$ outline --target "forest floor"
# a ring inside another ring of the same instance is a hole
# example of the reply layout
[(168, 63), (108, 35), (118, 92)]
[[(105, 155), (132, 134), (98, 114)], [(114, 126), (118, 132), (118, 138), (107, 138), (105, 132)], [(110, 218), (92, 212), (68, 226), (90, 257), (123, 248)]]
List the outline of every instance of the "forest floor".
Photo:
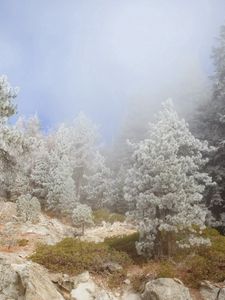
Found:
[[(31, 254), (39, 243), (44, 243), (52, 245), (67, 237), (74, 237), (78, 233), (79, 236), (79, 229), (76, 229), (67, 223), (51, 217), (45, 214), (41, 214), (40, 220), (36, 225), (29, 222), (23, 223), (15, 222), (16, 218), (16, 207), (14, 203), (5, 202), (0, 211), (0, 252), (6, 252), (17, 253), (23, 256), (26, 256)], [(86, 229), (84, 236), (79, 237), (81, 240), (91, 242), (103, 242), (105, 238), (109, 238), (114, 236), (129, 235), (136, 232), (136, 228), (132, 225), (124, 222), (117, 222), (110, 224), (103, 222), (102, 226), (96, 226)]]
[[(61, 221), (45, 214), (41, 214), (40, 221), (36, 224), (28, 223), (21, 223), (16, 221), (16, 207), (14, 203), (4, 203), (4, 205), (0, 207), (0, 254), (7, 255), (10, 261), (14, 261), (21, 260), (26, 261), (27, 257), (34, 253), (38, 245), (42, 243), (50, 245), (54, 245), (60, 241), (67, 237), (75, 237), (79, 231), (73, 227), (67, 222)], [(118, 244), (117, 238), (122, 237), (131, 236), (137, 232), (136, 227), (131, 224), (124, 222), (116, 222), (112, 224), (104, 222), (101, 225), (92, 227), (85, 230), (84, 236), (78, 236), (79, 239), (83, 241), (99, 243), (103, 242), (107, 238), (115, 238), (115, 240)], [(160, 262), (140, 263), (136, 261), (127, 268), (127, 278), (131, 279), (137, 277), (137, 285), (140, 286), (140, 281), (144, 273), (148, 279), (153, 279), (157, 277), (157, 273), (162, 266)], [(198, 289), (190, 288), (193, 299), (202, 300)], [(106, 284), (106, 279), (102, 276), (94, 275), (95, 281), (104, 285)], [(170, 266), (163, 266), (163, 272), (166, 274), (171, 272)], [(124, 286), (123, 279), (120, 283)]]

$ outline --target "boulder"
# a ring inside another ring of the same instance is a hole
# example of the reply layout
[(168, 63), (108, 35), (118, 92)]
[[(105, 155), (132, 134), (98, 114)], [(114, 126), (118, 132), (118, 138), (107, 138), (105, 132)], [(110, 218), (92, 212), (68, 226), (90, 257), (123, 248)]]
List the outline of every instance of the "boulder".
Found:
[(71, 300), (92, 300), (96, 299), (101, 300), (117, 300), (117, 298), (115, 298), (113, 294), (106, 290), (102, 287), (100, 287), (94, 282), (90, 276), (89, 272), (85, 272), (76, 277), (75, 282), (74, 280), (75, 287), (71, 292)]
[(142, 299), (145, 300), (192, 300), (191, 296), (189, 292), (188, 288), (186, 288), (180, 280), (168, 278), (157, 278), (159, 279), (152, 280), (150, 281), (146, 284), (144, 293), (142, 295)]
[(18, 275), (14, 269), (12, 268), (10, 264), (5, 263), (1, 262), (0, 265), (0, 298), (1, 300), (14, 299), (23, 300), (24, 290), (24, 288), (20, 283)]
[(113, 262), (106, 262), (108, 263), (104, 263), (102, 267), (103, 267), (103, 270), (109, 271), (111, 273), (122, 270), (123, 269), (121, 265), (117, 263)]
[(225, 298), (225, 288), (221, 288), (218, 294), (218, 299), (216, 300), (224, 300)]
[(47, 300), (51, 299), (58, 300), (64, 300), (64, 299), (61, 295), (56, 289), (56, 288), (52, 282), (51, 282), (49, 277), (47, 273), (44, 268), (37, 264), (31, 263), (26, 263), (28, 264), (18, 265), (12, 265), (14, 270), (16, 271), (19, 276), (19, 279), (21, 283), (25, 290), (24, 300)]
[(8, 299), (17, 300), (48, 300), (52, 299), (57, 300), (64, 300), (64, 299), (50, 280), (48, 274), (45, 269), (38, 265), (30, 262), (28, 263), (15, 264), (7, 262), (8, 261), (4, 262), (1, 258), (0, 265), (0, 300), (10, 300)]
[(215, 284), (210, 283), (212, 282), (207, 281), (203, 281), (201, 284), (200, 291), (201, 296), (203, 300), (224, 300), (225, 298), (225, 288)]
[(141, 300), (141, 296), (138, 294), (131, 291), (126, 291), (128, 292), (125, 292), (122, 296), (121, 300)]

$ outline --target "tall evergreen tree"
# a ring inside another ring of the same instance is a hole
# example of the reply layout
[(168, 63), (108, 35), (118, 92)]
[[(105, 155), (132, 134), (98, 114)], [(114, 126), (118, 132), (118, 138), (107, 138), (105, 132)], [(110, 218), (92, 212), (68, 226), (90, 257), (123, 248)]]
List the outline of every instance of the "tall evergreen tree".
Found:
[(164, 104), (163, 109), (160, 113), (156, 124), (152, 124), (147, 138), (134, 146), (135, 148), (133, 155), (133, 164), (129, 171), (125, 184), (125, 198), (128, 202), (132, 213), (139, 223), (140, 240), (137, 244), (137, 249), (139, 253), (147, 256), (152, 256), (170, 255), (174, 248), (175, 244), (174, 235), (179, 231), (183, 232), (185, 238), (179, 241), (179, 246), (187, 246), (189, 244), (205, 242), (202, 238), (197, 238), (193, 225), (197, 225), (200, 228), (204, 227), (206, 214), (206, 209), (201, 205), (202, 195), (206, 184), (209, 184), (211, 181), (207, 174), (199, 171), (206, 161), (202, 156), (202, 151), (208, 151), (207, 143), (202, 142), (197, 139), (191, 134), (185, 121), (179, 119), (170, 101), (168, 101)]
[(209, 157), (209, 161), (205, 169), (217, 184), (206, 190), (205, 196), (205, 200), (212, 213), (212, 225), (225, 227), (225, 221), (224, 217), (225, 209), (225, 26), (223, 26), (219, 37), (217, 41), (217, 45), (213, 50), (212, 57), (215, 69), (212, 78), (212, 92), (211, 98), (207, 103), (200, 106), (194, 117), (194, 121), (192, 124), (191, 129), (195, 136), (201, 139), (209, 141), (209, 145), (216, 147)]

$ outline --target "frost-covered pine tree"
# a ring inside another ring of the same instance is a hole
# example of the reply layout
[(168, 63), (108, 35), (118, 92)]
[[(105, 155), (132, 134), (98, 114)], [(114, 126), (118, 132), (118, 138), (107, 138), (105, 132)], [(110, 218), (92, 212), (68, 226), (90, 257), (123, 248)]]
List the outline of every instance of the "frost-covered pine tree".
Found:
[(96, 126), (81, 112), (74, 121), (70, 131), (71, 132), (70, 137), (72, 141), (72, 151), (71, 160), (73, 167), (73, 177), (75, 182), (77, 198), (82, 202), (81, 196), (82, 188), (84, 184), (84, 175), (88, 174), (89, 170), (91, 167), (92, 163), (95, 158), (96, 148), (96, 144), (98, 136)]
[(54, 211), (58, 213), (71, 213), (71, 211), (74, 207), (76, 198), (74, 186), (74, 182), (72, 178), (72, 169), (69, 162), (68, 157), (64, 156), (60, 158), (56, 153), (52, 152), (51, 151), (49, 161), (49, 174), (47, 178), (45, 185), (47, 189), (47, 209)]
[(38, 119), (37, 115), (35, 115), (26, 120), (26, 119), (20, 116), (14, 127), (18, 131), (19, 131), (23, 139), (25, 147), (23, 147), (23, 151), (17, 155), (17, 168), (16, 177), (14, 181), (12, 193), (14, 198), (18, 198), (20, 195), (24, 195), (28, 194), (33, 195), (34, 187), (32, 179), (32, 174), (35, 170), (38, 157), (43, 154), (43, 150), (46, 143), (43, 135), (41, 132), (40, 120)]
[(16, 97), (18, 92), (18, 88), (14, 88), (9, 84), (7, 76), (3, 75), (1, 76), (0, 77), (0, 118), (1, 122), (7, 121), (7, 119), (16, 113), (16, 106), (14, 102), (14, 100)]
[(76, 208), (73, 210), (72, 217), (73, 224), (82, 228), (82, 235), (84, 235), (84, 230), (86, 225), (87, 226), (93, 224), (93, 219), (92, 210), (88, 205), (84, 204), (77, 203)]
[(97, 151), (95, 155), (94, 161), (92, 163), (87, 175), (84, 176), (85, 182), (84, 186), (82, 187), (83, 201), (89, 205), (93, 209), (99, 209), (104, 207), (102, 206), (108, 206), (110, 200), (110, 194), (112, 175), (110, 169), (106, 166), (104, 157)]
[(137, 245), (138, 254), (149, 256), (155, 256), (170, 255), (174, 250), (176, 233), (180, 232), (185, 233), (183, 240), (179, 240), (179, 246), (188, 246), (188, 244), (209, 242), (197, 236), (196, 228), (203, 229), (207, 212), (201, 204), (203, 192), (206, 184), (210, 184), (211, 180), (207, 174), (199, 172), (206, 161), (202, 156), (202, 151), (209, 151), (207, 143), (199, 141), (191, 134), (185, 121), (180, 119), (174, 109), (170, 99), (163, 104), (163, 110), (159, 113), (158, 120), (155, 124), (150, 125), (148, 138), (139, 143), (134, 145), (133, 162), (132, 168), (129, 170), (125, 185), (125, 198), (139, 223), (140, 239)]
[(47, 164), (48, 172), (45, 177), (45, 181), (41, 184), (46, 188), (47, 194), (46, 199), (47, 197), (47, 209), (57, 212), (62, 213), (71, 213), (76, 204), (76, 199), (75, 184), (73, 178), (73, 168), (70, 159), (69, 154), (69, 150), (70, 144), (67, 135), (67, 126), (62, 125), (53, 136), (49, 146), (48, 165)]
[(122, 166), (121, 166), (118, 172), (115, 172), (111, 174), (111, 185), (109, 191), (109, 196), (110, 202), (109, 200), (108, 207), (109, 207), (111, 211), (116, 212), (114, 213), (125, 214), (128, 210), (128, 206), (127, 202), (124, 198), (124, 187), (127, 173), (126, 169)]
[(38, 198), (40, 202), (43, 207), (46, 207), (46, 202), (48, 190), (47, 187), (48, 187), (50, 170), (50, 159), (49, 150), (47, 146), (47, 141), (43, 138), (42, 142), (36, 150), (38, 151), (32, 151), (32, 166), (29, 179), (30, 182), (30, 186), (32, 195)]
[(24, 139), (20, 132), (14, 127), (9, 125), (8, 119), (16, 113), (16, 106), (13, 99), (17, 96), (17, 88), (12, 88), (8, 81), (7, 76), (0, 76), (0, 174), (1, 192), (6, 198), (10, 199), (12, 187), (14, 183), (17, 169), (17, 159), (18, 155), (24, 151), (25, 147)]
[(22, 222), (26, 222), (29, 221), (33, 223), (37, 223), (39, 220), (40, 215), (41, 211), (41, 207), (39, 202), (37, 198), (33, 197), (30, 195), (23, 195), (18, 198), (16, 202), (17, 210), (17, 216)]

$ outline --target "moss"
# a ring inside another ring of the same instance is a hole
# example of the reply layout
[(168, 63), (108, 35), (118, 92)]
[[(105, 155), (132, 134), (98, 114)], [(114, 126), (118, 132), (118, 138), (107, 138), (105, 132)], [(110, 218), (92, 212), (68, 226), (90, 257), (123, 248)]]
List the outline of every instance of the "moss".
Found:
[(108, 210), (104, 209), (100, 209), (93, 212), (93, 219), (95, 224), (100, 226), (103, 221), (113, 224), (111, 223), (118, 222), (124, 222), (125, 220), (125, 216), (121, 214), (114, 213), (110, 213)]
[(131, 262), (130, 258), (126, 253), (122, 252), (112, 249), (107, 245), (103, 243), (98, 243), (88, 242), (77, 240), (79, 239), (66, 238), (60, 242), (55, 245), (51, 246), (47, 245), (39, 245), (34, 254), (30, 257), (32, 261), (36, 262), (43, 265), (51, 271), (56, 272), (61, 272), (66, 273), (72, 275), (76, 275), (86, 270), (92, 273), (100, 273), (104, 272), (103, 264), (109, 262), (115, 262), (119, 264), (124, 267), (128, 266)]

